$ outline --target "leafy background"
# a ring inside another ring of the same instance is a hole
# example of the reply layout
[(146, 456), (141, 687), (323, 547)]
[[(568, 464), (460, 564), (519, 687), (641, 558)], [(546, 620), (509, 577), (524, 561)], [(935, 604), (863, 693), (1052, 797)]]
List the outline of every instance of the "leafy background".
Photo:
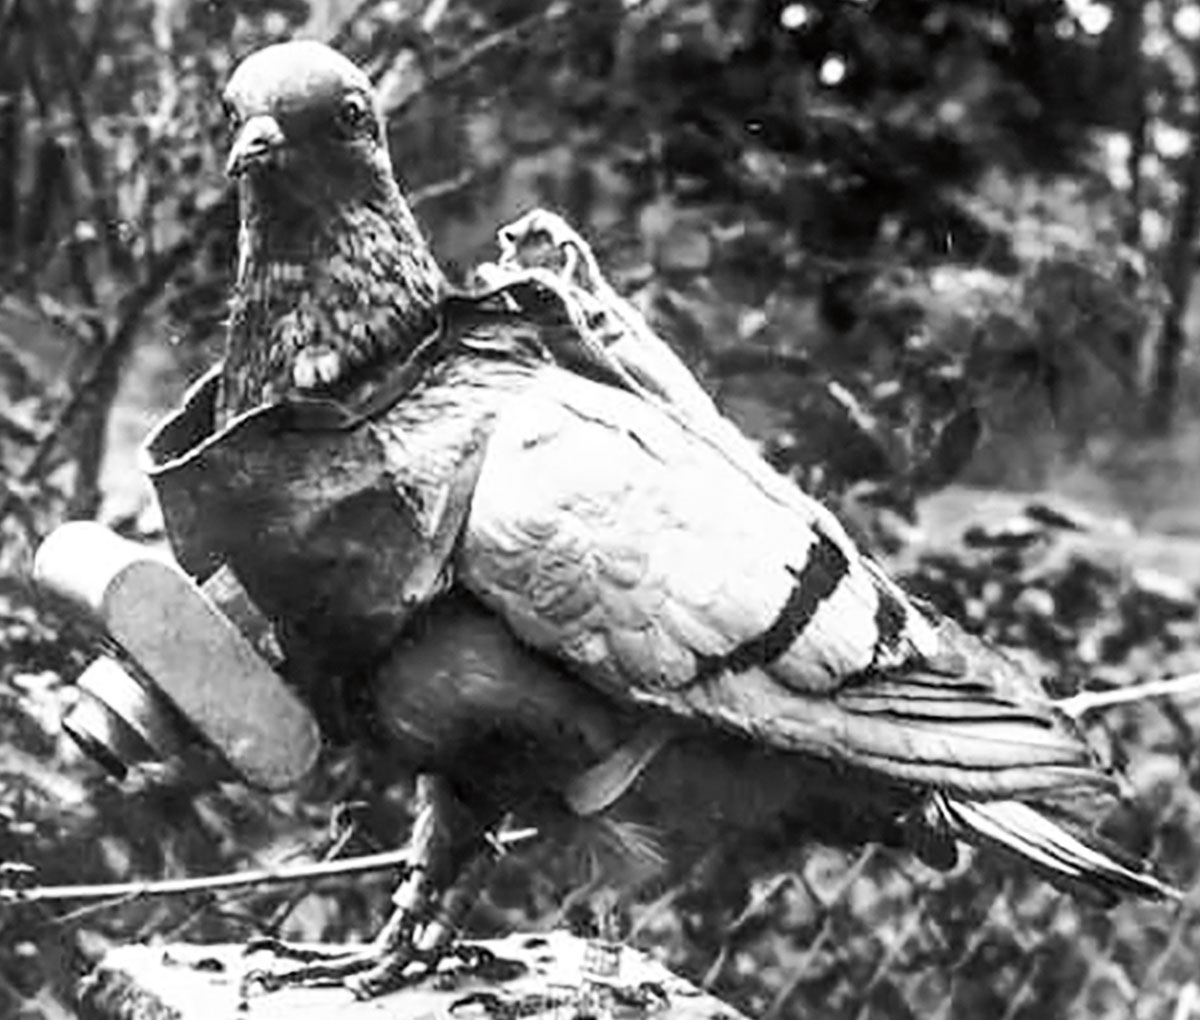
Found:
[[(33, 866), (42, 882), (193, 874), (398, 844), (407, 829), (407, 784), (360, 750), (334, 749), (304, 789), (280, 798), (139, 780), (120, 788), (79, 755), (58, 724), (89, 645), (30, 592), (26, 574), (37, 540), (64, 518), (94, 516), (151, 542), (162, 537), (133, 453), (144, 430), (219, 353), (236, 213), (220, 171), (225, 140), (217, 95), (235, 60), (262, 43), (303, 34), (331, 41), (370, 70), (386, 99), (395, 164), (442, 259), (460, 276), (489, 251), (494, 227), (537, 204), (559, 209), (594, 242), (604, 266), (777, 465), (829, 501), (922, 592), (981, 632), (1026, 647), (1067, 691), (1196, 668), (1200, 382), (1190, 341), (1200, 175), (1200, 6), (1184, 0), (874, 0), (596, 0), (587, 4), (530, 0), (0, 0), (0, 861)], [(883, 849), (850, 854), (803, 846), (765, 874), (718, 858), (635, 918), (635, 939), (755, 1016), (1190, 1016), (1200, 927), (1192, 905), (1092, 911), (997, 863), (974, 858), (946, 877)], [(30, 908), (0, 912), (0, 1017), (70, 1018), (75, 976), (110, 943), (136, 938), (235, 939), (263, 930), (329, 941), (369, 936), (386, 908), (387, 880), (381, 876), (330, 887), (112, 906), (66, 914)], [(1154, 854), (1185, 889), (1197, 879), (1196, 746), (1188, 706), (1167, 701), (1116, 711), (1094, 721), (1095, 739), (1125, 764), (1136, 799), (1108, 821), (1117, 836)], [(547, 921), (569, 876), (535, 849), (509, 860), (473, 922), (480, 932)]]

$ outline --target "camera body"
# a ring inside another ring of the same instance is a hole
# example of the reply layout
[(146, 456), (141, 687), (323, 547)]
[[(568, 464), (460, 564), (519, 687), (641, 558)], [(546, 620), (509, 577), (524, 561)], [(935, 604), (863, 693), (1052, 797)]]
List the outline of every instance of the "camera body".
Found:
[(64, 720), (64, 727), (90, 756), (119, 778), (131, 767), (152, 762), (182, 761), (214, 780), (237, 779), (262, 790), (282, 790), (294, 786), (312, 767), (320, 748), (320, 732), (312, 715), (275, 669), (283, 660), (270, 625), (228, 569), (218, 570), (201, 585), (185, 573), (169, 555), (128, 540), (96, 523), (79, 521), (61, 525), (42, 544), (35, 559), (34, 576), (37, 585), (92, 631), (108, 653), (94, 661), (78, 679), (79, 699)]

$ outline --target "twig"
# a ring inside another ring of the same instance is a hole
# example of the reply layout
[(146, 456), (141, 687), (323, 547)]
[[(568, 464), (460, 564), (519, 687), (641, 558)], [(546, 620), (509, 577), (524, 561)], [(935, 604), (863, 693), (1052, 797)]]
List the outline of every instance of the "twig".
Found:
[(25, 445), (34, 445), (38, 440), (38, 434), (27, 425), (17, 421), (8, 415), (0, 411), (0, 434), (12, 440)]
[(470, 169), (465, 169), (454, 176), (436, 181), (422, 187), (413, 189), (407, 196), (410, 207), (417, 208), (428, 202), (437, 200), (466, 189), (476, 182), (479, 176), (478, 170)]
[(527, 35), (532, 34), (562, 19), (570, 11), (570, 5), (554, 1), (544, 9), (481, 39), (469, 47), (459, 56), (431, 75), (415, 89), (402, 97), (390, 108), (384, 112), (389, 119), (401, 116), (421, 96), (454, 79), (496, 51), (512, 45)]
[(409, 869), (409, 850), (389, 851), (340, 860), (287, 867), (258, 869), (241, 873), (176, 879), (83, 885), (46, 886), (0, 889), (0, 906), (41, 902), (95, 899), (110, 899), (118, 903), (149, 897), (181, 895), (232, 889), (254, 885), (268, 885), (317, 880), (388, 869)]
[(234, 198), (233, 190), (228, 188), (224, 195), (200, 212), (193, 230), (157, 258), (144, 279), (122, 299), (116, 325), (91, 369), (77, 386), (45, 432), (36, 452), (21, 474), (21, 480), (29, 482), (39, 476), (52, 453), (73, 421), (95, 386), (123, 362), (131, 347), (145, 313), (177, 271), (191, 259), (229, 210)]
[(450, 0), (431, 0), (420, 17), (420, 28), (427, 35), (432, 33), (449, 8)]
[(382, 0), (362, 0), (357, 6), (343, 18), (339, 26), (329, 37), (328, 45), (335, 49), (341, 50), (351, 42), (355, 24), (360, 18), (364, 17), (381, 4)]
[(82, 165), (91, 193), (94, 214), (110, 264), (119, 274), (126, 275), (132, 268), (132, 260), (120, 235), (117, 211), (113, 206), (112, 197), (101, 148), (92, 129), (92, 117), (85, 99), (83, 86), (78, 75), (79, 48), (62, 28), (71, 22), (56, 5), (46, 11), (41, 26), (49, 37), (50, 45), (44, 48), (45, 55), (54, 65), (65, 93), (79, 147)]
[(9, 258), (18, 250), (18, 230), (21, 220), (19, 193), (20, 170), (24, 165), (23, 150), (26, 140), (21, 129), (21, 107), (23, 87), (19, 68), (14, 50), (20, 43), (7, 24), (13, 20), (10, 9), (0, 9), (0, 61), (4, 62), (0, 74), (0, 247)]
[(1127, 112), (1129, 124), (1127, 133), (1130, 141), (1126, 162), (1128, 184), (1126, 193), (1128, 208), (1122, 232), (1124, 242), (1138, 251), (1142, 250), (1145, 195), (1143, 167), (1149, 143), (1150, 120), (1146, 69), (1147, 65), (1142, 56), (1145, 40), (1147, 13), (1144, 0), (1120, 8), (1125, 20), (1123, 32), (1128, 54), (1132, 62), (1128, 65), (1127, 100), (1132, 109)]
[(6, 479), (0, 474), (0, 522), (11, 515), (23, 529), (26, 536), (40, 538), (37, 517), (31, 505), (31, 496), (28, 486), (16, 481)]
[[(258, 934), (275, 934), (290, 914), (308, 893), (308, 889), (300, 889), (281, 902), (266, 921), (246, 917), (231, 910), (214, 892), (209, 892), (196, 902), (180, 921), (169, 926), (159, 934), (168, 941), (175, 939), (198, 918), (204, 916), (235, 917), (252, 922)], [(352, 822), (341, 828), (322, 852), (319, 859), (321, 863), (336, 860), (356, 833)], [(105, 909), (106, 905), (102, 903), (84, 908), (56, 918), (57, 923), (61, 923)]]
[[(1145, 406), (1145, 424), (1153, 434), (1166, 434), (1173, 422), (1179, 387), (1181, 361), (1187, 341), (1183, 320), (1187, 309), (1193, 265), (1192, 253), (1200, 220), (1200, 104), (1195, 109), (1189, 129), (1191, 151), (1178, 174), (1184, 185), (1174, 211), (1170, 235), (1161, 257), (1160, 272), (1166, 288), (1168, 302), (1159, 333), (1154, 342), (1153, 374)], [(1200, 40), (1193, 44), (1192, 67), (1200, 65)], [(1200, 96), (1200, 79), (1193, 84), (1193, 96)]]
[(92, 78), (100, 56), (105, 46), (109, 44), (109, 39), (115, 5), (114, 0), (102, 0), (95, 8), (90, 36), (78, 56), (79, 70), (79, 79), (84, 83), (88, 83)]
[(806, 981), (812, 980), (810, 967), (824, 949), (827, 943), (835, 937), (833, 921), (833, 908), (860, 877), (879, 852), (878, 847), (871, 844), (853, 863), (842, 877), (834, 894), (825, 901), (815, 897), (820, 904), (823, 917), (820, 927), (815, 937), (806, 948), (804, 954), (794, 966), (788, 981), (777, 993), (762, 1015), (762, 1020), (776, 1020), (785, 1014), (792, 999)]
[(1047, 965), (1048, 955), (1034, 957), (1015, 990), (1008, 994), (1008, 1005), (1000, 1020), (1014, 1020), (1030, 996), (1036, 981), (1041, 975), (1043, 968)]
[[(31, 44), (16, 46), (23, 59), (24, 79), (29, 89), (39, 116), (43, 121), (51, 120), (50, 90), (43, 78), (36, 48)], [(18, 7), (12, 19), (13, 23), (22, 31), (22, 41), (28, 36), (36, 35), (37, 26), (29, 24), (29, 15)]]
[[(0, 888), (0, 906), (79, 900), (110, 900), (113, 907), (143, 898), (213, 892), (247, 887), (320, 880), (381, 870), (400, 869), (407, 875), (414, 870), (409, 860), (410, 850), (405, 848), (338, 860), (317, 862), (289, 867), (264, 868), (232, 874), (187, 878), (114, 883)], [(539, 831), (530, 827), (502, 832), (495, 837), (496, 846), (502, 850), (536, 837)]]
[(777, 876), (759, 895), (753, 896), (739, 915), (728, 927), (716, 957), (706, 972), (700, 984), (705, 991), (714, 990), (731, 957), (737, 948), (736, 944), (748, 924), (761, 918), (779, 895), (795, 884), (797, 880), (794, 873), (786, 872)]
[[(1194, 883), (1187, 891), (1182, 909), (1178, 910), (1172, 922), (1166, 939), (1154, 960), (1146, 970), (1141, 984), (1141, 988), (1156, 988), (1163, 979), (1167, 969), (1181, 949), (1190, 949), (1190, 934), (1194, 929), (1196, 911), (1192, 904), (1197, 887)], [(1142, 1008), (1133, 1014), (1138, 1020), (1150, 1015), (1144, 998), (1139, 1004)]]
[[(306, 890), (301, 890), (279, 904), (266, 921), (260, 925), (260, 931), (272, 935), (277, 935), (279, 930), (306, 894)], [(321, 856), (322, 861), (333, 861), (339, 857), (356, 833), (356, 826), (352, 818), (342, 824), (338, 825), (341, 816), (333, 824), (339, 829)]]
[(1177, 697), (1200, 696), (1200, 672), (1168, 679), (1135, 684), (1105, 691), (1084, 691), (1056, 702), (1056, 707), (1073, 717), (1078, 718), (1089, 712), (1114, 706), (1159, 697)]

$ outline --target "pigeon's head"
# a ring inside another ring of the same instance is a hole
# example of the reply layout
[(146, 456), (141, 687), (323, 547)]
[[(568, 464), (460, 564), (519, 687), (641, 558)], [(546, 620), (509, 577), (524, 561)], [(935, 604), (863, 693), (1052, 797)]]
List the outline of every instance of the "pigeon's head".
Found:
[(252, 195), (269, 205), (324, 210), (343, 204), (387, 200), (396, 194), (382, 118), (374, 91), (366, 74), (343, 56), (317, 41), (294, 41), (269, 46), (254, 53), (237, 66), (224, 92), (224, 104), (234, 134), (226, 169), (230, 176), (240, 179)]

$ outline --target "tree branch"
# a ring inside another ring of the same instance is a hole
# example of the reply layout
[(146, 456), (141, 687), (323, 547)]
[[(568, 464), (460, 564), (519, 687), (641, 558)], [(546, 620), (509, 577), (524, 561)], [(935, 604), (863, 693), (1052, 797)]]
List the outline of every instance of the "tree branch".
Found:
[(90, 82), (92, 78), (101, 53), (104, 47), (109, 44), (109, 39), (115, 5), (114, 0), (100, 0), (94, 13), (91, 33), (79, 56), (79, 80), (84, 83)]
[(1161, 697), (1200, 698), (1200, 673), (1192, 673), (1163, 680), (1142, 682), (1103, 691), (1084, 691), (1056, 702), (1056, 707), (1077, 719), (1088, 713), (1122, 704), (1126, 704)]
[(75, 66), (79, 51), (62, 27), (71, 21), (56, 3), (53, 8), (44, 12), (42, 26), (50, 45), (43, 48), (45, 57), (55, 68), (65, 93), (81, 156), (83, 169), (89, 185), (94, 213), (109, 261), (115, 271), (125, 275), (132, 271), (132, 260), (120, 237), (117, 213), (113, 206), (102, 153), (91, 127), (91, 118)]
[(1121, 8), (1124, 14), (1128, 65), (1130, 69), (1127, 100), (1128, 132), (1130, 147), (1126, 163), (1129, 183), (1127, 196), (1129, 207), (1122, 234), (1125, 242), (1140, 251), (1142, 240), (1142, 222), (1144, 197), (1143, 164), (1147, 148), (1149, 122), (1145, 59), (1142, 53), (1146, 14), (1144, 2), (1134, 2), (1127, 9)]
[(465, 169), (451, 177), (432, 182), (422, 187), (413, 189), (406, 197), (410, 207), (417, 208), (424, 204), (462, 191), (468, 188), (478, 180), (480, 173), (477, 169)]
[(134, 900), (151, 897), (187, 895), (239, 888), (321, 880), (373, 871), (396, 869), (410, 872), (409, 853), (407, 848), (351, 858), (286, 867), (257, 869), (234, 874), (151, 881), (0, 889), (0, 905), (12, 906), (19, 904), (84, 900), (113, 900), (113, 907)]
[(125, 295), (118, 308), (116, 324), (92, 366), (55, 417), (54, 421), (44, 434), (34, 455), (21, 474), (22, 481), (31, 481), (42, 473), (51, 455), (94, 390), (123, 365), (131, 350), (141, 323), (150, 306), (180, 269), (190, 261), (223, 219), (230, 214), (236, 198), (232, 188), (227, 188), (220, 198), (201, 211), (191, 232), (159, 255), (142, 281)]
[[(1154, 372), (1145, 413), (1147, 428), (1154, 434), (1165, 434), (1173, 423), (1179, 380), (1179, 368), (1186, 340), (1183, 327), (1195, 265), (1194, 247), (1200, 216), (1200, 88), (1193, 97), (1196, 108), (1190, 130), (1190, 151), (1182, 174), (1184, 185), (1175, 214), (1170, 238), (1164, 253), (1162, 272), (1168, 295), (1168, 305), (1156, 346)], [(1200, 46), (1193, 51), (1193, 66), (1200, 71)]]
[(382, 0), (360, 0), (359, 4), (345, 17), (328, 41), (328, 45), (337, 50), (342, 50), (351, 40), (351, 36), (356, 22), (381, 4)]
[(384, 113), (388, 119), (404, 115), (419, 97), (447, 84), (496, 52), (513, 45), (563, 20), (570, 11), (570, 5), (556, 0), (542, 10), (479, 40), (446, 65), (433, 73), (411, 92), (403, 96)]
[(0, 435), (24, 445), (33, 445), (37, 443), (38, 437), (34, 430), (3, 412), (0, 412)]
[(0, 11), (0, 114), (0, 250), (8, 259), (17, 255), (19, 216), (19, 181), (22, 163), (23, 135), (20, 116), (23, 87), (16, 50), (22, 40), (11, 24), (14, 20), (9, 10)]
[[(3, 869), (8, 869), (9, 887), (0, 887), (0, 907), (36, 903), (88, 900), (111, 900), (113, 906), (148, 897), (188, 895), (256, 886), (318, 881), (375, 871), (396, 869), (411, 875), (410, 850), (406, 848), (338, 860), (326, 860), (299, 865), (263, 868), (214, 876), (117, 883), (22, 887), (12, 880), (25, 877), (32, 870), (23, 865), (0, 865), (0, 881), (4, 880)], [(501, 848), (521, 843), (537, 836), (537, 829), (522, 828), (505, 831), (495, 837), (495, 844)]]

